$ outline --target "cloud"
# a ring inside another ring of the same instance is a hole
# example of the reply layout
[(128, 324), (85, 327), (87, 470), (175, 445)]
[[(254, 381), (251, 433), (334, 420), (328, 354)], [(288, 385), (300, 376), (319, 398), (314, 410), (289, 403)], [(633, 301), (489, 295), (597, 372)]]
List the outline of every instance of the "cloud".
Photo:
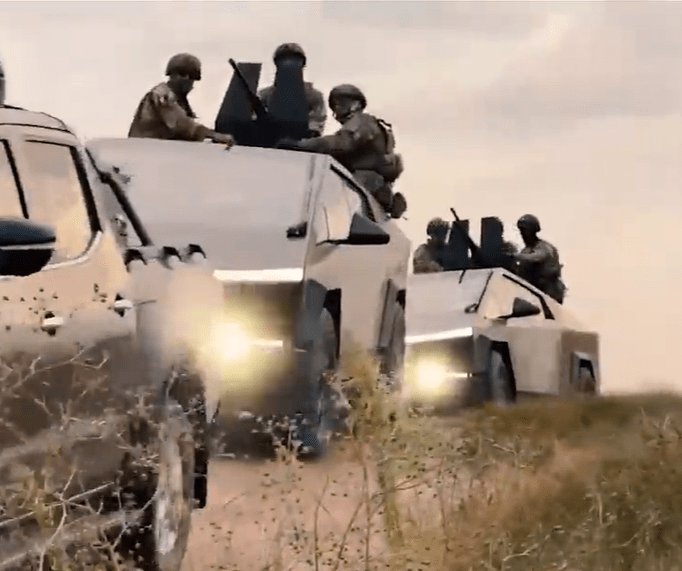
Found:
[(482, 2), (466, 1), (452, 2), (424, 0), (420, 1), (393, 1), (371, 2), (323, 1), (322, 6), (322, 14), (324, 18), (338, 22), (364, 25), (375, 28), (445, 30), (468, 36), (481, 35), (500, 37), (517, 37), (526, 35), (536, 28), (542, 25), (547, 13), (565, 3), (557, 2), (548, 3), (542, 2), (512, 3), (508, 2)]
[[(559, 131), (574, 129), (580, 122), (597, 118), (635, 116), (639, 117), (662, 116), (680, 112), (682, 99), (682, 3), (614, 2), (591, 5), (591, 11), (572, 20), (570, 16), (551, 19), (537, 36), (540, 40), (540, 49), (531, 50), (523, 57), (514, 57), (494, 81), (472, 90), (461, 83), (444, 83), (438, 91), (416, 89), (412, 97), (423, 102), (423, 111), (412, 115), (408, 128), (423, 131), (425, 124), (433, 137), (447, 135), (441, 131), (443, 125), (481, 143), (493, 134), (512, 139), (523, 139), (548, 136)], [(439, 120), (434, 120), (434, 109)]]

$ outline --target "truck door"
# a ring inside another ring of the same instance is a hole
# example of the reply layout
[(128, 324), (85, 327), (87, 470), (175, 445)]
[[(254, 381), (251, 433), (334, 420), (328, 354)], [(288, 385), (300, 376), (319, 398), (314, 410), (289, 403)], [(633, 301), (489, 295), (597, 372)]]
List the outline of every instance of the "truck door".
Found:
[[(11, 311), (2, 311), (6, 327), (13, 329), (13, 345), (33, 363), (35, 381), (23, 399), (20, 417), (16, 419), (26, 436), (40, 439), (45, 431), (53, 431), (61, 438), (74, 437), (73, 456), (61, 455), (61, 460), (79, 473), (72, 481), (77, 493), (111, 480), (120, 458), (115, 423), (124, 421), (132, 396), (124, 394), (140, 380), (122, 371), (121, 364), (134, 361), (135, 310), (119, 303), (128, 298), (130, 280), (114, 237), (98, 211), (80, 147), (69, 132), (22, 128), (22, 136), (10, 141), (16, 176), (26, 217), (55, 228), (57, 239), (53, 256), (42, 270), (26, 277), (2, 277), (3, 301)], [(107, 424), (92, 421), (106, 416)]]
[(333, 169), (329, 169), (326, 173), (313, 215), (313, 250), (308, 259), (306, 277), (315, 279), (330, 289), (341, 289), (341, 324), (340, 341), (342, 354), (348, 347), (348, 343), (359, 343), (362, 347), (373, 350), (376, 346), (384, 305), (386, 279), (391, 267), (390, 245), (354, 245), (329, 243), (334, 240), (343, 240), (348, 237), (353, 217), (356, 213), (374, 222), (374, 217), (368, 198), (362, 190)]

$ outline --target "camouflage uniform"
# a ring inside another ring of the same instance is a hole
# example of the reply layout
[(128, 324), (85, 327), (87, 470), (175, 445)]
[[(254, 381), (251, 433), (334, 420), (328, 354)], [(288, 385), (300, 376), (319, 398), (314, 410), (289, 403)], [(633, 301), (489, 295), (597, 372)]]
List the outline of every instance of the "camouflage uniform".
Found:
[[(394, 152), (395, 141), (390, 124), (363, 111), (366, 106), (366, 99), (359, 89), (351, 85), (342, 85), (334, 88), (329, 94), (329, 105), (333, 110), (335, 98), (344, 96), (353, 98), (359, 104), (346, 116), (338, 120), (343, 124), (335, 134), (300, 141), (296, 146), (305, 150), (329, 154), (352, 173), (357, 180), (371, 193), (375, 196), (381, 205), (388, 211), (392, 210), (394, 203), (392, 184), (403, 171), (402, 157)], [(407, 207), (401, 194), (399, 199), (403, 204), (399, 208), (401, 212), (393, 217), (400, 217)]]
[(528, 244), (518, 253), (514, 255), (514, 259), (518, 262), (517, 273), (521, 277), (560, 303), (563, 303), (566, 288), (561, 278), (562, 265), (560, 261), (558, 250), (550, 243), (535, 236), (540, 229), (539, 221), (533, 215), (524, 215), (518, 222), (519, 229), (527, 229), (533, 238), (533, 244)]
[(165, 74), (170, 77), (169, 81), (156, 86), (144, 96), (137, 109), (128, 133), (128, 137), (134, 137), (200, 141), (209, 138), (216, 142), (231, 146), (235, 143), (231, 136), (218, 133), (199, 123), (187, 99), (187, 95), (192, 88), (195, 81), (201, 80), (201, 64), (198, 58), (190, 54), (182, 53), (169, 58)]
[(127, 137), (140, 137), (194, 141), (202, 141), (208, 137), (211, 130), (195, 120), (195, 115), (186, 99), (182, 101), (176, 96), (167, 83), (160, 83), (144, 96), (137, 109)]
[(413, 273), (432, 273), (444, 271), (442, 254), (444, 253), (446, 246), (446, 240), (449, 226), (442, 218), (433, 218), (427, 226), (427, 232), (429, 239), (426, 243), (422, 244), (415, 250), (413, 258)]
[(413, 258), (413, 271), (415, 274), (420, 273), (434, 273), (443, 271), (443, 267), (436, 261), (436, 257), (433, 246), (427, 242), (427, 243), (422, 244), (415, 250)]

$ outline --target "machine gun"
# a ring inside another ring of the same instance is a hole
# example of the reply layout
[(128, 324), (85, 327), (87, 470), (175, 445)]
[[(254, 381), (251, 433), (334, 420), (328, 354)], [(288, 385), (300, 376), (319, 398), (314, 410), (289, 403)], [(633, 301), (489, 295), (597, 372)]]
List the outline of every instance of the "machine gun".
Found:
[(214, 130), (220, 133), (231, 134), (238, 145), (273, 148), (283, 139), (298, 141), (311, 136), (308, 120), (308, 108), (303, 77), (302, 63), (278, 64), (272, 92), (267, 110), (257, 94), (261, 68), (261, 63), (237, 63), (231, 58), (229, 62), (234, 71), (216, 118)]
[(254, 92), (246, 79), (237, 65), (234, 59), (230, 58), (229, 63), (233, 69), (234, 74), (246, 92), (249, 101), (253, 110), (256, 114), (257, 118), (262, 121), (270, 118), (266, 109), (259, 97)]
[(479, 266), (483, 266), (483, 259), (480, 248), (473, 240), (463, 225), (455, 210), (451, 206), (450, 210), (456, 220), (452, 227), (457, 228), (471, 252), (472, 262)]
[(468, 230), (470, 221), (460, 219), (454, 208), (449, 208), (455, 220), (454, 220), (445, 252), (444, 253), (444, 270), (462, 270), (478, 268), (484, 268), (505, 267), (510, 270), (509, 256), (504, 252), (503, 243), (503, 229), (501, 221), (495, 217), (482, 217), (481, 222), (481, 235), (480, 246), (471, 237)]

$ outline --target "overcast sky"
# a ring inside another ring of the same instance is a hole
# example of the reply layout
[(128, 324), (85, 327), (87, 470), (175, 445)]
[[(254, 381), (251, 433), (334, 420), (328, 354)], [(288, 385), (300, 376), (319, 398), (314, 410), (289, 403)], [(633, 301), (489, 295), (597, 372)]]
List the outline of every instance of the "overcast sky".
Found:
[[(138, 101), (147, 89), (163, 79), (164, 64), (174, 52), (189, 51), (202, 58), (204, 77), (190, 97), (200, 118), (211, 126), (231, 74), (227, 59), (264, 62), (262, 83), (273, 76), (272, 52), (280, 42), (297, 41), (308, 51), (306, 77), (326, 93), (337, 83), (354, 82), (366, 92), (370, 111), (392, 123), (407, 169), (397, 184), (410, 201), (405, 228), (416, 246), (423, 238), (426, 221), (454, 206), (462, 218), (498, 214), (507, 224), (509, 237), (519, 240), (513, 222), (527, 211), (540, 216), (544, 236), (561, 250), (569, 292), (566, 303), (601, 331), (605, 390), (633, 389), (682, 381), (677, 363), (682, 337), (682, 3), (664, 2), (353, 2), (0, 2), (0, 54), (7, 76), (8, 102), (59, 115), (84, 137), (125, 136)], [(337, 127), (330, 115), (327, 132)]]

